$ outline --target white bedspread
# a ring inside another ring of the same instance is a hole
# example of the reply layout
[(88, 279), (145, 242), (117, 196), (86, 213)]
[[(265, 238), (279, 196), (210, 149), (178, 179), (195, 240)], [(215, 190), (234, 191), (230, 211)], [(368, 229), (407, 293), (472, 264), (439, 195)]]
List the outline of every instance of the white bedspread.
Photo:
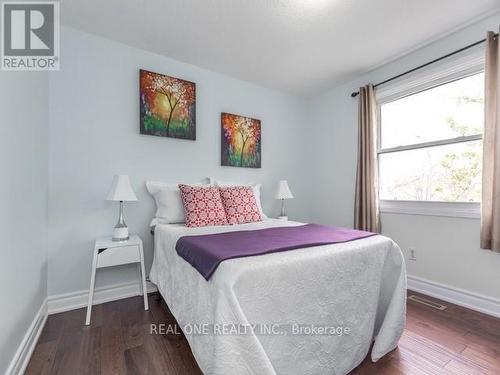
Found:
[[(227, 260), (222, 263), (208, 282), (188, 263), (175, 253), (176, 240), (183, 236), (247, 229), (260, 229), (277, 226), (300, 225), (301, 223), (271, 219), (258, 223), (230, 226), (191, 228), (173, 224), (157, 226), (155, 232), (155, 253), (151, 276), (180, 326), (186, 331), (209, 324), (215, 324), (218, 329), (232, 327), (247, 327), (251, 324), (262, 324), (276, 332), (275, 327), (280, 327), (280, 335), (255, 333), (224, 335), (185, 334), (200, 368), (205, 374), (256, 375), (278, 374), (293, 375), (346, 374), (363, 361), (374, 339), (371, 357), (374, 362), (396, 347), (405, 325), (406, 275), (403, 256), (398, 246), (389, 238), (376, 236), (349, 242), (257, 256)], [(293, 334), (293, 323), (314, 327), (348, 327), (351, 333), (340, 336), (328, 334)]]

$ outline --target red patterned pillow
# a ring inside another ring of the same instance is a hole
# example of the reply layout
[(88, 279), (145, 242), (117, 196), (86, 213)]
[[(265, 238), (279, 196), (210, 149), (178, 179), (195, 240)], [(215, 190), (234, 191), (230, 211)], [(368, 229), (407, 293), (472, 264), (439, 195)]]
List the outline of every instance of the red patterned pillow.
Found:
[(237, 224), (262, 221), (262, 218), (251, 186), (235, 186), (231, 187), (219, 187), (221, 197), (229, 224)]
[(179, 187), (184, 208), (186, 220), (186, 225), (189, 227), (196, 227), (220, 225), (224, 225), (228, 224), (224, 208), (221, 199), (219, 189), (216, 187), (200, 187), (180, 184)]

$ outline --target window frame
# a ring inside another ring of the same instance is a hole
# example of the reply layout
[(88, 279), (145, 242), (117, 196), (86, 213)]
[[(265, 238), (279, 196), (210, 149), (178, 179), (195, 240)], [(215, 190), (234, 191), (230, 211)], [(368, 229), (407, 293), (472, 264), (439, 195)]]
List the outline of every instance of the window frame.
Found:
[[(406, 79), (398, 80), (394, 84), (386, 85), (376, 93), (377, 101), (377, 139), (376, 150), (378, 179), (380, 179), (379, 157), (384, 154), (466, 142), (482, 140), (483, 134), (464, 136), (393, 147), (381, 148), (381, 134), (382, 128), (381, 109), (382, 105), (443, 85), (484, 72), (484, 45), (456, 58), (412, 75)], [(402, 214), (466, 218), (475, 219), (480, 219), (480, 202), (417, 201), (413, 200), (385, 200), (379, 199), (379, 208), (381, 213)]]

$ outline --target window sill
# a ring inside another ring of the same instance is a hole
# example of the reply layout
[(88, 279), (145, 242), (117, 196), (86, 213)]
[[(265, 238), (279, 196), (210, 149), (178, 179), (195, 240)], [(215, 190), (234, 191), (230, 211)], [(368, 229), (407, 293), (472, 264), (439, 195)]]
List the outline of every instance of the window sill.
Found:
[(415, 215), (453, 217), (476, 219), (480, 219), (480, 203), (476, 202), (442, 202), (420, 201), (380, 200), (380, 213), (389, 213)]

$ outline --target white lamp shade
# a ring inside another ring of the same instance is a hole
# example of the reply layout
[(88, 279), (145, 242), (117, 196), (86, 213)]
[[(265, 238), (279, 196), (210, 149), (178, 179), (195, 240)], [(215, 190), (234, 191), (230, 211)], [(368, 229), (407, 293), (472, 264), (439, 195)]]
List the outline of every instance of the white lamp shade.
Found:
[(279, 182), (278, 188), (276, 192), (275, 198), (278, 199), (290, 199), (294, 198), (289, 188), (288, 184), (286, 180), (283, 180)]
[(137, 198), (131, 186), (129, 176), (127, 175), (115, 175), (109, 192), (106, 200), (113, 201), (137, 201)]

